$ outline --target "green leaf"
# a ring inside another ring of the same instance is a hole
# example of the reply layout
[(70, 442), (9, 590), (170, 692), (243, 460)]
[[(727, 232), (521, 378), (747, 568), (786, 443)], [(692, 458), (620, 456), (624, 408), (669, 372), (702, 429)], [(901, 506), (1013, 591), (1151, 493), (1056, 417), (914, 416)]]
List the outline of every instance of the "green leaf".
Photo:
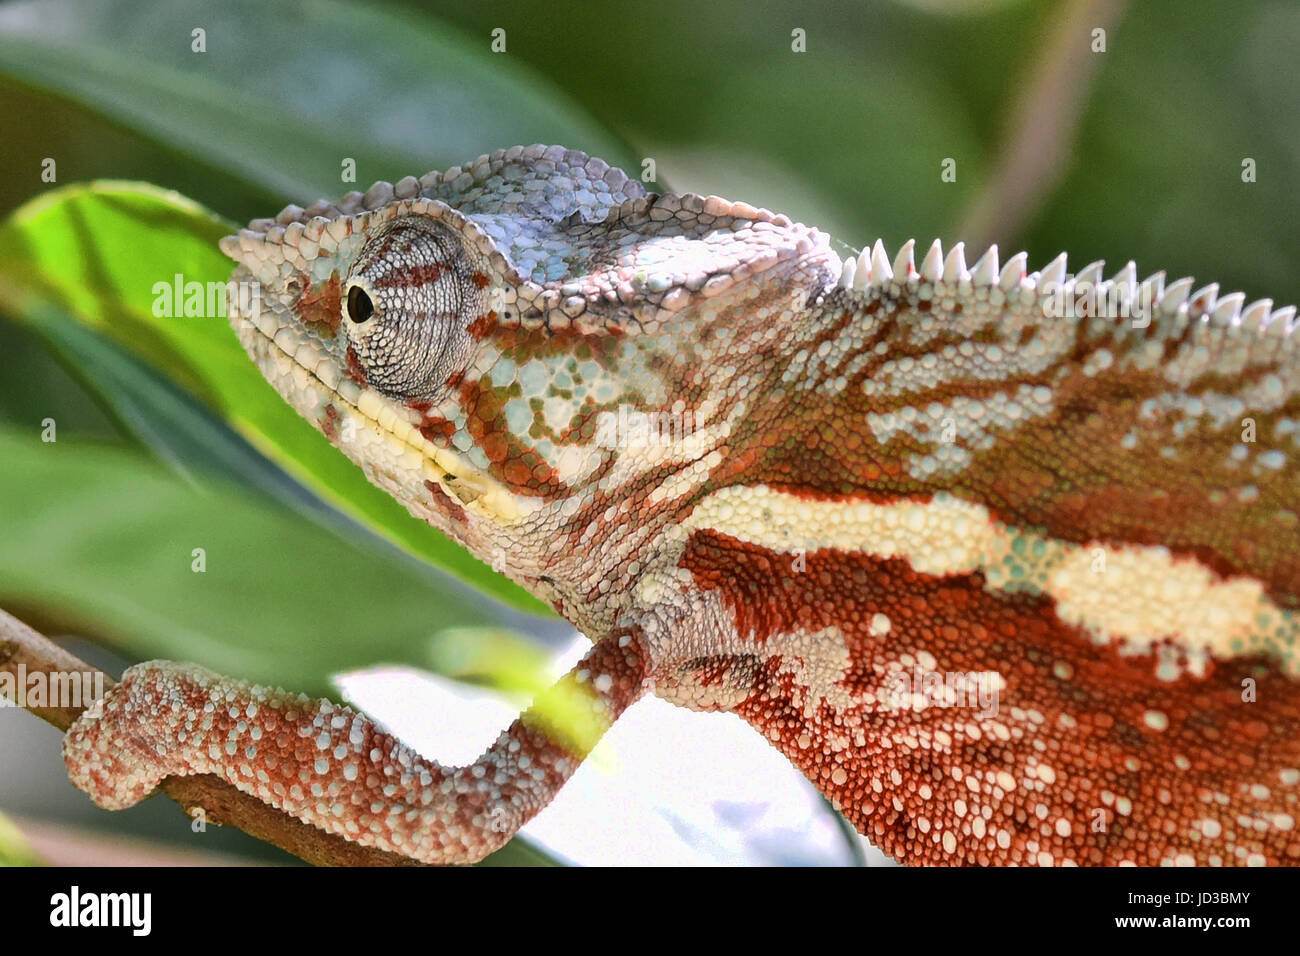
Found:
[[(542, 141), (586, 149), (615, 163), (635, 158), (608, 132), (581, 112), (557, 87), (510, 56), (490, 52), (491, 36), (469, 37), (435, 21), (401, 12), (326, 0), (300, 0), (290, 6), (247, 0), (213, 4), (196, 0), (39, 0), (6, 5), (0, 12), (0, 69), (19, 79), (70, 98), (171, 147), (236, 174), (278, 196), (304, 203), (348, 190), (340, 178), (343, 159), (354, 158), (359, 184), (449, 167), (504, 146)], [(203, 29), (203, 52), (196, 51), (195, 29)]]
[[(217, 315), (176, 319), (154, 314), (155, 284), (172, 287), (176, 281), (223, 284), (233, 265), (216, 249), (216, 240), (233, 227), (178, 195), (140, 184), (98, 183), (59, 189), (21, 208), (0, 229), (0, 306), (67, 348), (74, 340), (41, 305), (52, 302), (166, 374), (319, 497), (407, 551), (518, 607), (545, 614), (543, 605), (428, 526), (412, 518), (396, 501), (373, 485), (269, 387), (243, 351), (225, 319)], [(118, 404), (125, 394), (112, 377), (134, 379), (120, 362), (86, 369), (88, 377), (103, 378)], [(176, 428), (166, 417), (154, 423)]]
[(122, 433), (134, 438), (184, 479), (197, 480), (197, 474), (246, 484), (289, 509), (314, 517), (343, 516), (320, 501), (235, 434), (214, 413), (153, 368), (57, 308), (36, 303), (31, 325), (73, 378), (83, 383), (95, 396)]
[[(191, 485), (134, 451), (65, 439), (48, 443), (0, 429), (0, 602), (38, 609), (42, 615), (103, 635), (138, 656), (192, 660), (225, 673), (317, 694), (329, 691), (331, 674), (384, 661), (443, 671), (449, 628), (491, 629), (497, 673), (480, 660), (475, 678), (511, 684), (536, 660), (535, 648), (502, 632), (520, 623), (510, 611), (451, 581), (436, 581), (390, 550), (343, 538), (225, 484)], [(197, 570), (195, 550), (202, 549), (202, 570)]]
[(440, 631), (432, 647), (426, 666), (442, 675), (469, 683), (488, 684), (500, 690), (517, 694), (526, 701), (543, 691), (551, 683), (544, 678), (552, 654), (541, 646), (521, 643), (517, 634), (507, 629), (446, 627)]

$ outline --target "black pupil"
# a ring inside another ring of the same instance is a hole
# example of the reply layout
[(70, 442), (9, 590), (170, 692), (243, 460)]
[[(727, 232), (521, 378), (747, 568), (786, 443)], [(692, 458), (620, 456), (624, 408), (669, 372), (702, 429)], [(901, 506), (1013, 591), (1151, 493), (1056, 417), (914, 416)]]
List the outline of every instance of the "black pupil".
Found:
[(368, 294), (359, 286), (354, 286), (349, 290), (347, 302), (348, 314), (353, 322), (359, 324), (368, 320), (375, 313), (372, 301)]

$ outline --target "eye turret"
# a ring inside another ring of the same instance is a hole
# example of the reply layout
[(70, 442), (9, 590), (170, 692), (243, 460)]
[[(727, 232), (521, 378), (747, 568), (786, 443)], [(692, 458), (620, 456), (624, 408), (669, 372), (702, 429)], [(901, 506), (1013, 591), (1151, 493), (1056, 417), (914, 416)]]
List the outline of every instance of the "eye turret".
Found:
[(397, 219), (368, 239), (344, 280), (343, 327), (369, 384), (388, 396), (403, 400), (436, 400), (449, 378), (465, 369), (474, 343), (466, 329), (486, 311), (486, 292), (473, 278), (484, 274), (477, 261), (453, 232), (438, 221), (418, 215)]

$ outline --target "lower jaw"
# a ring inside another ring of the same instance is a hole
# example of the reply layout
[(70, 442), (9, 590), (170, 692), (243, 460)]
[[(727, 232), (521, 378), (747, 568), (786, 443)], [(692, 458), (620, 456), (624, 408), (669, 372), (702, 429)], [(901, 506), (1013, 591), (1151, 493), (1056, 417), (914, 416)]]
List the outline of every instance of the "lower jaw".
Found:
[[(423, 504), (430, 496), (424, 482), (433, 481), (452, 502), (459, 502), (467, 513), (488, 519), (493, 525), (508, 525), (527, 516), (541, 506), (540, 501), (520, 497), (450, 449), (431, 445), (407, 422), (405, 436), (380, 423), (376, 415), (365, 411), (365, 404), (380, 401), (377, 394), (355, 384), (323, 350), (306, 340), (298, 340), (292, 353), (274, 337), (282, 332), (265, 311), (248, 317), (233, 311), (229, 319), (242, 347), (277, 393), (363, 471), (371, 482), (385, 489), (417, 516), (459, 540), (463, 535), (447, 527), (451, 517)], [(303, 343), (314, 349), (318, 369), (323, 366), (337, 382), (333, 386), (297, 359)], [(357, 425), (348, 430), (347, 418), (355, 418)], [(455, 486), (443, 479), (453, 475)]]

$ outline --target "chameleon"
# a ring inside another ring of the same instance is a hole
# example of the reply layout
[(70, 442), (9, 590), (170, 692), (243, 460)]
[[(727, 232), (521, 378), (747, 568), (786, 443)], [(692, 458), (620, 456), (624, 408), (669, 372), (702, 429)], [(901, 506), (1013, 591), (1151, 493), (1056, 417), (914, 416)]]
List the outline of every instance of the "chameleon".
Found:
[[(708, 195), (647, 193), (638, 180), (578, 150), (535, 144), (255, 220), (220, 245), (235, 262), (228, 319), (269, 384), (374, 482), (422, 519), (536, 595), (593, 641), (589, 653), (467, 766), (445, 766), (414, 752), (359, 711), (169, 662), (142, 663), (64, 738), (71, 780), (107, 809), (139, 802), (167, 776), (210, 772), (294, 817), (346, 839), (435, 864), (475, 862), (501, 846), (552, 798), (619, 714), (649, 693), (695, 710), (737, 713), (791, 760), (858, 830), (899, 862), (933, 865), (1266, 865), (1300, 863), (1300, 468), (1300, 346), (1295, 310), (1158, 273), (1139, 282), (1132, 261), (1107, 278), (1099, 261), (1071, 273), (1064, 255), (1031, 272), (1024, 252), (1001, 262), (995, 245), (968, 267), (963, 244), (904, 245), (890, 256), (881, 240), (843, 259), (827, 234), (765, 209)], [(375, 627), (383, 627), (383, 594), (374, 595)], [(259, 289), (246, 304), (233, 288)]]

